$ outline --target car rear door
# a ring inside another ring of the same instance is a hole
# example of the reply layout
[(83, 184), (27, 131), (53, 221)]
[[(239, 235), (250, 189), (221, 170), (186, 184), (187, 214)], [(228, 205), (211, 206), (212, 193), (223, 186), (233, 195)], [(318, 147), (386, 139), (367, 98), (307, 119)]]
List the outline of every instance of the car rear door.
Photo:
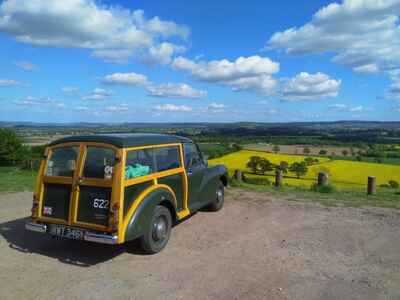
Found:
[(46, 166), (43, 176), (43, 181), (39, 213), (40, 218), (56, 223), (69, 224), (71, 219), (73, 208), (74, 191), (73, 186), (78, 173), (78, 161), (80, 160), (81, 150), (81, 146), (78, 144), (69, 144), (54, 147), (49, 150)]
[(111, 202), (113, 181), (115, 172), (114, 168), (116, 161), (116, 150), (111, 147), (95, 145), (84, 145), (82, 151), (83, 156), (81, 169), (75, 183), (75, 192), (76, 202), (74, 207), (73, 224), (96, 228), (102, 230), (108, 230), (109, 216)]

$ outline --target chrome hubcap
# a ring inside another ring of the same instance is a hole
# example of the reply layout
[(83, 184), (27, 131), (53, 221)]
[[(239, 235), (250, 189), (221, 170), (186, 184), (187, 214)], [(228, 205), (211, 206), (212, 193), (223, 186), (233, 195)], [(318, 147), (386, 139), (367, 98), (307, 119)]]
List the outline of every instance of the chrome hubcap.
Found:
[(157, 241), (163, 240), (166, 236), (167, 232), (167, 223), (166, 219), (162, 216), (161, 216), (156, 219), (157, 220), (153, 223), (153, 227), (152, 234), (154, 240)]
[(217, 200), (218, 202), (222, 201), (223, 197), (223, 193), (222, 189), (218, 189), (217, 192)]

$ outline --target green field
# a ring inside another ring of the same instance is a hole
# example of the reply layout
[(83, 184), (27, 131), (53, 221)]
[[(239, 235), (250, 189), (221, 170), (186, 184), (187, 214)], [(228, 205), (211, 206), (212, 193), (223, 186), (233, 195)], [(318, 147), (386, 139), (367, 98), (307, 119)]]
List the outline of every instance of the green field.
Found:
[(34, 189), (37, 171), (23, 170), (17, 167), (0, 167), (0, 192), (8, 192), (27, 191), (31, 191)]
[[(368, 176), (375, 176), (377, 179), (377, 184), (387, 184), (389, 180), (394, 180), (400, 183), (400, 166), (374, 163), (360, 162), (341, 160), (330, 160), (326, 158), (318, 157), (319, 163), (309, 167), (308, 173), (304, 177), (297, 179), (293, 174), (289, 173), (284, 179), (284, 183), (290, 185), (308, 187), (316, 182), (317, 174), (322, 171), (328, 173), (332, 184), (339, 188), (345, 189), (364, 188), (366, 185)], [(251, 156), (259, 156), (267, 159), (276, 165), (281, 161), (286, 161), (289, 163), (305, 160), (305, 156), (297, 155), (275, 154), (258, 151), (243, 150), (215, 159), (209, 161), (210, 165), (221, 164), (225, 164), (228, 168), (231, 175), (235, 169), (250, 172), (250, 170), (245, 166)], [(262, 175), (246, 175), (252, 177), (262, 177)], [(273, 171), (265, 176), (273, 177)]]

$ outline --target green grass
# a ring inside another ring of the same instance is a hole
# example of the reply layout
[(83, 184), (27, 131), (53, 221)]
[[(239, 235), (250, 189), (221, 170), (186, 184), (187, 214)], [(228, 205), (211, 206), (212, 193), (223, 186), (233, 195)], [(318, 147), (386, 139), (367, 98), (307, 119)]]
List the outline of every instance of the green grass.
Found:
[(0, 167), (0, 192), (10, 192), (31, 191), (34, 189), (37, 171), (23, 170), (17, 167)]
[(258, 185), (243, 183), (232, 182), (231, 186), (270, 194), (291, 201), (316, 202), (326, 206), (338, 206), (361, 207), (367, 206), (391, 208), (400, 209), (400, 189), (377, 188), (377, 195), (366, 195), (366, 191), (356, 190), (338, 190), (334, 188), (329, 193), (324, 193), (313, 190), (309, 188), (292, 186), (284, 186), (280, 188), (276, 188), (272, 186), (264, 185)]

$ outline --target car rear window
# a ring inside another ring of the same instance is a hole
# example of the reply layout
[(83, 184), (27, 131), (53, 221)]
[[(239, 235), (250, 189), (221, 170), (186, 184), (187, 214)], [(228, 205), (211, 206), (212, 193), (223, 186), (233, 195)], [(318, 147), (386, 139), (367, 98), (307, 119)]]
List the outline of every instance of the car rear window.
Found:
[(110, 179), (112, 178), (115, 161), (115, 153), (113, 149), (102, 147), (92, 146), (88, 146), (85, 161), (83, 172), (83, 177), (88, 178), (95, 178)]
[(54, 149), (51, 152), (49, 160), (47, 164), (46, 176), (59, 176), (72, 177), (76, 168), (76, 163), (79, 152), (79, 146), (69, 146), (67, 147), (62, 147)]

